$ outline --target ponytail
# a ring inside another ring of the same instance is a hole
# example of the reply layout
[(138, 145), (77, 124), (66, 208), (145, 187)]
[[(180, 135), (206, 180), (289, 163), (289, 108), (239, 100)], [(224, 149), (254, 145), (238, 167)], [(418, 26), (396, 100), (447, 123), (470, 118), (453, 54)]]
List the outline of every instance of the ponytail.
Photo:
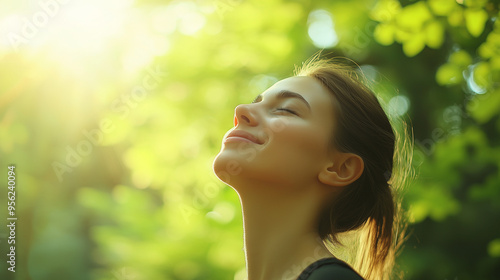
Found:
[(394, 209), (393, 204), (393, 199), (391, 191), (379, 193), (371, 214), (365, 223), (360, 233), (360, 240), (354, 266), (358, 268), (359, 272), (368, 279), (377, 278), (388, 278), (386, 267), (388, 263), (392, 264), (394, 261), (394, 254), (392, 246), (393, 236)]

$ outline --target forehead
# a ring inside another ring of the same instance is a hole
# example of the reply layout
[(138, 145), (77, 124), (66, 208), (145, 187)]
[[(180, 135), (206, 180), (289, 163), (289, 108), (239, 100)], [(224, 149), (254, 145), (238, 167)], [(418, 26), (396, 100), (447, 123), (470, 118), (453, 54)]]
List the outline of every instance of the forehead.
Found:
[(277, 82), (262, 94), (265, 98), (266, 95), (271, 95), (275, 92), (278, 92), (282, 90), (286, 90), (290, 91), (295, 92), (301, 95), (314, 107), (314, 105), (324, 105), (319, 107), (329, 104), (328, 108), (330, 108), (333, 99), (333, 95), (322, 85), (320, 81), (312, 77), (304, 76), (294, 76), (281, 80)]

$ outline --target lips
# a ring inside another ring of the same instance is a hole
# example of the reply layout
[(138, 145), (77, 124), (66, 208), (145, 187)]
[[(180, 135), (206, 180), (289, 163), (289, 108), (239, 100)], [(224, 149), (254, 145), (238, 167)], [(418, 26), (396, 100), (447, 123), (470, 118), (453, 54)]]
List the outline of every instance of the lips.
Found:
[(252, 142), (256, 144), (263, 144), (263, 142), (253, 135), (252, 134), (245, 131), (239, 130), (232, 130), (226, 137), (224, 142), (239, 141), (247, 141)]

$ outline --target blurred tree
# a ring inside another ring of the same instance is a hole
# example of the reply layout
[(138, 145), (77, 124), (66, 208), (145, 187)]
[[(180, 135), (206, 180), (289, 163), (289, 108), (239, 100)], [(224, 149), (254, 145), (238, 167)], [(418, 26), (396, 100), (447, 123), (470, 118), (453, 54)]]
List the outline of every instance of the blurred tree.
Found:
[[(436, 0), (409, 2), (390, 1), (379, 1), (371, 14), (371, 18), (379, 22), (374, 31), (374, 37), (381, 45), (390, 45), (394, 42), (401, 43), (404, 54), (415, 59), (406, 61), (406, 72), (402, 75), (410, 77), (420, 69), (411, 66), (416, 63), (426, 65), (426, 78), (417, 74), (415, 81), (402, 87), (412, 96), (411, 100), (423, 100), (420, 112), (411, 114), (415, 129), (415, 143), (418, 150), (415, 160), (421, 164), (419, 179), (409, 191), (406, 199), (414, 231), (401, 258), (410, 279), (493, 279), (500, 274), (500, 260), (496, 249), (500, 227), (494, 221), (499, 219), (500, 180), (499, 175), (500, 150), (499, 145), (500, 113), (500, 41), (499, 6), (498, 1), (470, 1)], [(424, 91), (422, 86), (414, 86), (414, 82), (426, 85)], [(437, 85), (430, 80), (434, 73)], [(444, 54), (445, 61), (435, 55)], [(394, 80), (405, 80), (401, 76)], [(435, 61), (439, 62), (437, 69)]]
[[(8, 273), (6, 261), (0, 262), (0, 279), (131, 279), (244, 279), (244, 262), (241, 217), (237, 194), (217, 180), (211, 172), (211, 162), (219, 149), (223, 134), (232, 126), (233, 109), (237, 104), (248, 102), (276, 81), (291, 75), (294, 67), (322, 48), (331, 56), (347, 56), (358, 63), (394, 117), (408, 116), (414, 129), (416, 150), (414, 160), (419, 173), (418, 180), (408, 189), (405, 201), (412, 233), (400, 258), (400, 267), (408, 279), (495, 279), (500, 273), (500, 179), (499, 175), (500, 33), (498, 1), (464, 1), (442, 0), (414, 1), (376, 0), (348, 1), (253, 1), (231, 0), (157, 1), (150, 0), (106, 2), (76, 0), (33, 3), (13, 2), (0, 12), (2, 38), (0, 50), (0, 155), (3, 167), (12, 162), (18, 166), (18, 189), (17, 273)], [(2, 244), (0, 252), (4, 259), (8, 250)], [(6, 205), (6, 197), (1, 195), (0, 205)], [(4, 228), (0, 240), (4, 244)]]

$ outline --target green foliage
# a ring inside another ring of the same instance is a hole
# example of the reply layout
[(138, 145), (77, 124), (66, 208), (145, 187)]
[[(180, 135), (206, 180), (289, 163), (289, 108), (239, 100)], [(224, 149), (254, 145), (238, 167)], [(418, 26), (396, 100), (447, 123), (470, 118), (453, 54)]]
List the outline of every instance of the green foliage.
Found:
[(462, 83), (463, 79), (462, 74), (466, 69), (472, 62), (472, 58), (466, 51), (462, 50), (458, 50), (450, 55), (448, 60), (449, 62), (440, 66), (436, 74), (436, 78), (437, 82), (441, 85), (454, 85)]
[(490, 256), (495, 257), (500, 257), (500, 239), (496, 239), (492, 241), (491, 241), (488, 246), (488, 253), (489, 251)]
[[(414, 56), (421, 52), (426, 45), (432, 48), (438, 48), (442, 45), (444, 37), (444, 28), (441, 22), (433, 16), (427, 3), (420, 1), (402, 8), (397, 1), (392, 1), (380, 1), (378, 6), (374, 10), (371, 15), (372, 19), (382, 22), (375, 28), (375, 39), (383, 45), (390, 45), (395, 41), (402, 44), (404, 53), (410, 57)], [(432, 7), (439, 6), (438, 13), (442, 13), (447, 10), (440, 5), (440, 3), (434, 3)]]
[(380, 43), (384, 45), (390, 45), (395, 41), (402, 44), (403, 50), (407, 56), (412, 57), (418, 54), (427, 46), (431, 48), (439, 48), (443, 44), (445, 37), (444, 35), (446, 30), (457, 32), (461, 32), (453, 29), (466, 29), (473, 37), (479, 37), (483, 32), (490, 17), (485, 9), (487, 5), (485, 1), (476, 1), (466, 2), (466, 6), (459, 4), (459, 1), (449, 0), (440, 0), (418, 1), (403, 7), (395, 0), (385, 0), (379, 2), (371, 14), (371, 18), (379, 22), (375, 31), (375, 39)]
[(475, 37), (477, 37), (482, 34), (483, 30), (484, 30), (485, 24), (488, 19), (488, 17), (487, 12), (480, 8), (467, 8), (464, 12), (465, 23), (466, 27), (470, 34), (474, 36)]
[[(11, 275), (4, 260), (0, 265), (0, 279), (94, 279), (98, 280), (183, 279), (245, 279), (241, 216), (238, 195), (213, 176), (211, 164), (220, 147), (222, 136), (232, 125), (235, 105), (248, 102), (276, 81), (291, 75), (294, 67), (319, 50), (307, 33), (310, 12), (321, 9), (331, 15), (338, 44), (324, 51), (331, 56), (347, 56), (359, 64), (390, 112), (404, 111), (414, 128), (415, 147), (414, 162), (419, 175), (405, 193), (404, 205), (408, 212), (410, 235), (398, 263), (408, 279), (493, 279), (500, 274), (500, 187), (500, 86), (500, 29), (498, 1), (466, 1), (444, 0), (412, 1), (381, 0), (373, 1), (249, 1), (233, 0), (169, 1), (142, 0), (138, 1), (76, 1), (59, 7), (53, 16), (36, 3), (28, 9), (20, 2), (7, 3), (0, 16), (0, 30), (6, 39), (0, 43), (0, 153), (2, 168), (11, 163), (16, 164), (18, 172), (17, 205), (18, 221), (17, 272)], [(396, 96), (409, 98), (408, 112), (390, 102)], [(40, 25), (41, 13), (47, 13), (47, 23)], [(0, 205), (6, 205), (6, 196), (0, 195)]]

